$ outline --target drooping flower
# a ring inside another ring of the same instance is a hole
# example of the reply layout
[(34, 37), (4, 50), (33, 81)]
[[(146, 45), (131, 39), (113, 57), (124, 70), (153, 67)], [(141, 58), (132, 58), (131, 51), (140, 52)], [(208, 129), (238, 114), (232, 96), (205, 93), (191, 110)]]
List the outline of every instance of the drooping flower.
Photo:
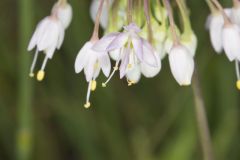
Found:
[[(100, 25), (105, 29), (106, 29), (108, 25), (109, 13), (109, 9), (112, 5), (114, 1), (115, 0), (107, 0), (107, 2), (106, 0), (104, 4), (103, 8), (104, 6), (102, 13), (100, 21)], [(90, 8), (90, 14), (93, 21), (97, 20), (96, 19), (96, 17), (99, 5), (100, 5), (100, 0), (92, 0), (92, 2)]]
[(93, 92), (96, 88), (96, 79), (99, 75), (100, 71), (102, 70), (105, 76), (108, 77), (110, 73), (111, 67), (110, 59), (107, 53), (108, 52), (97, 52), (92, 49), (92, 46), (97, 42), (90, 41), (88, 42), (87, 42), (79, 52), (76, 59), (75, 64), (75, 71), (76, 73), (80, 73), (83, 69), (87, 81), (89, 84), (88, 90), (87, 93), (87, 98), (85, 106), (85, 108), (89, 108), (90, 107), (90, 103), (89, 98), (90, 100), (90, 95), (91, 89)]
[(229, 60), (232, 61), (238, 59), (236, 60), (240, 60), (240, 28), (235, 24), (226, 24), (223, 29), (222, 33), (223, 41), (223, 47), (226, 54)]
[(72, 10), (70, 4), (68, 4), (66, 0), (59, 0), (53, 7), (51, 15), (45, 18), (38, 24), (34, 33), (31, 39), (28, 47), (28, 51), (30, 51), (36, 47), (36, 51), (34, 57), (31, 67), (30, 72), (30, 77), (34, 77), (34, 69), (38, 58), (39, 52), (43, 51), (42, 52), (46, 54), (46, 55), (41, 68), (37, 75), (37, 80), (41, 82), (44, 78), (45, 74), (45, 69), (48, 59), (52, 59), (53, 56), (56, 49), (60, 49), (62, 45), (64, 38), (65, 34), (65, 30), (69, 25), (71, 21), (72, 17)]
[(70, 4), (68, 3), (66, 2), (68, 1), (58, 1), (54, 6), (52, 10), (52, 14), (56, 14), (56, 15), (58, 18), (62, 23), (65, 29), (68, 28), (71, 22), (72, 18), (72, 8)]
[(45, 74), (44, 70), (46, 66), (48, 59), (52, 59), (53, 56), (56, 49), (60, 49), (64, 39), (64, 29), (61, 23), (58, 18), (54, 15), (51, 15), (51, 16), (44, 18), (38, 25), (32, 37), (28, 47), (28, 51), (30, 51), (36, 47), (36, 51), (31, 68), (30, 73), (30, 77), (34, 77), (34, 70), (35, 66), (38, 56), (39, 52), (43, 51), (46, 55), (40, 71), (38, 72), (37, 77), (39, 81), (43, 80)]
[[(217, 11), (219, 12), (213, 13), (208, 17), (206, 26), (210, 33), (210, 38), (212, 45), (214, 49), (217, 53), (221, 53), (223, 49), (222, 38), (222, 32), (224, 24), (224, 19), (221, 13), (221, 12)], [(224, 10), (227, 15), (230, 16), (231, 12), (231, 9), (226, 9)]]
[[(157, 68), (161, 65), (159, 61), (159, 56), (154, 50), (148, 42), (139, 36), (140, 28), (134, 23), (132, 23), (127, 26), (124, 27), (124, 32), (118, 33), (112, 33), (105, 36), (96, 43), (93, 47), (94, 50), (99, 51), (106, 51), (108, 52), (115, 51), (116, 64), (114, 68), (114, 70), (107, 82), (102, 85), (106, 87), (106, 84), (112, 76), (116, 71), (119, 67), (120, 73), (120, 78), (122, 78), (128, 74), (131, 71), (135, 70), (135, 68), (137, 66), (142, 63), (143, 63), (148, 66)], [(128, 80), (129, 84), (133, 84), (138, 82)], [(139, 72), (139, 70), (136, 70), (137, 71)]]
[(191, 84), (191, 81), (194, 69), (194, 62), (193, 57), (188, 49), (184, 46), (179, 44), (180, 45), (174, 45), (169, 54), (169, 60), (171, 71), (174, 77), (178, 83), (182, 86), (186, 86)]

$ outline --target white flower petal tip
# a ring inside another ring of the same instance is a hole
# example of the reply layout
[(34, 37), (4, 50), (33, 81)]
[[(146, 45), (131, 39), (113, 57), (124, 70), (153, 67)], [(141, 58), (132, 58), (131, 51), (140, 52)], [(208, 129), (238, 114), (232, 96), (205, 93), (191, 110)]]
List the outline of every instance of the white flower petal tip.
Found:
[(72, 14), (73, 16), (72, 9), (72, 8), (70, 4), (68, 3), (60, 4), (62, 3), (57, 2), (54, 6), (52, 10), (52, 14), (56, 15), (57, 17), (61, 22), (64, 27), (64, 29), (68, 28), (72, 20)]
[(240, 42), (240, 29), (237, 25), (233, 24), (232, 25), (228, 25), (224, 27), (222, 35), (223, 35), (223, 47), (226, 54), (229, 60), (232, 61), (237, 59), (240, 60)]
[(239, 91), (240, 89), (240, 81), (239, 79), (236, 83), (236, 86)]
[(171, 71), (176, 81), (182, 86), (186, 86), (191, 84), (192, 77), (194, 70), (194, 62), (193, 58), (187, 48), (181, 45), (177, 45), (179, 46), (174, 46), (171, 50), (169, 55), (169, 59)]

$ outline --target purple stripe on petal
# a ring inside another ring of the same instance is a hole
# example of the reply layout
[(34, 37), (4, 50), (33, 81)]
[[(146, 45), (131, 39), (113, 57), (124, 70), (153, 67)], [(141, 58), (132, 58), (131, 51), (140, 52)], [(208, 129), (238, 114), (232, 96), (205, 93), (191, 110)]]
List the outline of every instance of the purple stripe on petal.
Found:
[(126, 43), (129, 37), (128, 33), (124, 32), (124, 33), (117, 34), (119, 35), (117, 36), (116, 37), (110, 44), (107, 48), (107, 49), (105, 50), (110, 51), (122, 48)]

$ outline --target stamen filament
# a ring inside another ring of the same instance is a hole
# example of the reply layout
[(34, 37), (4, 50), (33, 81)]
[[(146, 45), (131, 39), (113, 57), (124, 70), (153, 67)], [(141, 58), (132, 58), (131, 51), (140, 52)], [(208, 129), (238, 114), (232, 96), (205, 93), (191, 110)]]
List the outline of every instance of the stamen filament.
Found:
[(111, 80), (115, 73), (118, 69), (118, 66), (120, 61), (119, 59), (116, 63), (114, 69), (113, 67), (114, 70), (113, 71), (107, 80), (103, 83), (102, 82), (102, 87), (106, 87), (110, 80)]
[(91, 91), (92, 81), (90, 81), (88, 85), (87, 95), (86, 100), (86, 102), (84, 106), (86, 109), (90, 108), (91, 104), (89, 101), (90, 99)]
[(37, 60), (39, 53), (37, 49), (36, 50), (33, 60), (31, 67), (29, 76), (32, 77), (34, 77), (34, 69), (36, 65)]
[(240, 68), (239, 63), (239, 61), (237, 60), (235, 60), (235, 66), (237, 79), (236, 86), (239, 91), (240, 89), (240, 71), (239, 66)]
[(48, 58), (46, 55), (45, 57), (40, 71), (38, 71), (37, 78), (38, 81), (42, 81), (44, 79), (45, 75), (44, 69), (45, 69), (48, 59)]

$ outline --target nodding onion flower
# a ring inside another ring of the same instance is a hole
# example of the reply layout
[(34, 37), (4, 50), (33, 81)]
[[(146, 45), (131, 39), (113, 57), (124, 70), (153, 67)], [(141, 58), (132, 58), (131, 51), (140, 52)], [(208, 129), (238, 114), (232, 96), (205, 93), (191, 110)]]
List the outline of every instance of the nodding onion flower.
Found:
[(186, 46), (181, 43), (183, 42), (179, 40), (179, 37), (176, 30), (174, 19), (172, 14), (172, 10), (168, 0), (163, 0), (164, 4), (167, 9), (169, 18), (171, 32), (173, 41), (173, 45), (170, 50), (169, 53), (169, 58), (170, 68), (173, 75), (176, 81), (182, 86), (187, 86), (191, 84), (192, 77), (194, 70), (194, 60), (193, 58), (195, 53), (193, 54)]
[(41, 69), (38, 71), (37, 78), (38, 81), (42, 81), (44, 79), (45, 73), (45, 69), (48, 59), (52, 59), (53, 56), (56, 49), (60, 49), (62, 45), (64, 39), (65, 31), (66, 28), (70, 23), (72, 16), (71, 11), (72, 13), (71, 6), (65, 1), (67, 0), (59, 0), (54, 6), (51, 15), (45, 18), (38, 24), (34, 33), (31, 39), (28, 47), (28, 51), (30, 51), (36, 47), (36, 51), (34, 57), (30, 70), (30, 74), (29, 75), (30, 77), (34, 77), (34, 71), (38, 56), (41, 51), (45, 54), (45, 58), (42, 65)]
[[(108, 26), (109, 12), (109, 9), (112, 5), (114, 1), (115, 0), (106, 0), (104, 4), (102, 14), (100, 20), (100, 22), (101, 28), (102, 26), (105, 30)], [(100, 0), (92, 0), (92, 2), (90, 8), (90, 14), (93, 21), (95, 22), (98, 9), (98, 8), (100, 4)]]
[(96, 44), (99, 40), (98, 34), (99, 30), (100, 21), (102, 10), (103, 10), (104, 0), (101, 0), (99, 6), (96, 20), (95, 22), (95, 26), (92, 37), (83, 47), (79, 52), (75, 61), (75, 73), (79, 73), (83, 70), (84, 70), (85, 76), (88, 83), (88, 87), (86, 99), (86, 102), (84, 106), (85, 108), (89, 108), (91, 105), (90, 101), (90, 97), (91, 91), (95, 91), (97, 86), (96, 78), (98, 77), (101, 70), (102, 70), (105, 76), (108, 77), (110, 73), (111, 69), (111, 64), (109, 56), (106, 51), (96, 51), (92, 49), (92, 46)]
[[(140, 73), (139, 65), (146, 70), (142, 71), (147, 73), (147, 67), (156, 68), (156, 70), (160, 70), (161, 66), (161, 62), (159, 56), (149, 43), (141, 37), (140, 38), (139, 34), (141, 30), (135, 23), (130, 23), (129, 25), (124, 27), (124, 31), (120, 33), (112, 33), (105, 36), (96, 43), (93, 47), (94, 50), (99, 51), (103, 51), (110, 52), (114, 51), (116, 63), (113, 71), (109, 78), (106, 82), (101, 85), (105, 87), (110, 80), (118, 69), (120, 70), (120, 76), (121, 80), (125, 75), (127, 77), (128, 85), (134, 84), (138, 82), (140, 78)], [(148, 74), (144, 74), (145, 76)]]

